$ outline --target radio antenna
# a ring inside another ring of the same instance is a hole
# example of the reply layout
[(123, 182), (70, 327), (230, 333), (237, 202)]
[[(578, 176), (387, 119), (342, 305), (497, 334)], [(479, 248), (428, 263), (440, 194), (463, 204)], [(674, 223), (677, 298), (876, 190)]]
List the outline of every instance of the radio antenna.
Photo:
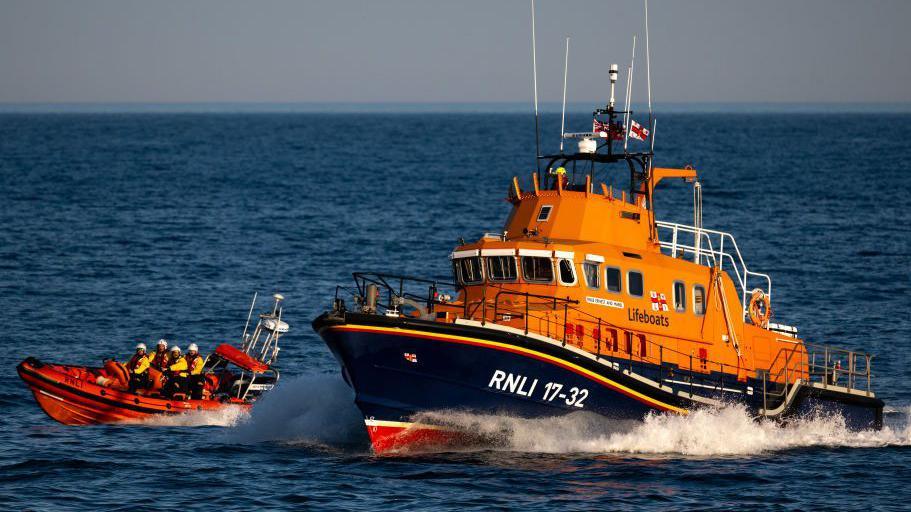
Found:
[(628, 72), (626, 94), (626, 101), (624, 123), (624, 132), (625, 136), (624, 145), (624, 152), (627, 151), (629, 136), (629, 121), (631, 117), (630, 111), (631, 105), (631, 92), (632, 80), (634, 69), (634, 63), (637, 37), (634, 34), (632, 48), (632, 55), (630, 64), (628, 68)]
[(536, 54), (535, 16), (535, 4), (534, 0), (531, 0), (532, 18), (532, 42), (533, 64), (533, 78), (534, 98), (535, 120), (535, 133), (536, 153), (535, 164), (537, 172), (540, 174), (540, 138), (539, 121), (538, 102), (537, 79)]
[(645, 10), (646, 45), (646, 55), (647, 77), (648, 111), (649, 109), (650, 122), (652, 115), (652, 102), (651, 91), (650, 68), (650, 58), (649, 35), (648, 12), (648, 0), (644, 0)]
[(563, 96), (562, 116), (561, 123), (560, 152), (562, 155), (564, 148), (564, 138), (565, 128), (566, 106), (567, 85), (568, 65), (568, 58), (570, 38), (566, 36), (565, 43), (565, 60), (564, 73)]

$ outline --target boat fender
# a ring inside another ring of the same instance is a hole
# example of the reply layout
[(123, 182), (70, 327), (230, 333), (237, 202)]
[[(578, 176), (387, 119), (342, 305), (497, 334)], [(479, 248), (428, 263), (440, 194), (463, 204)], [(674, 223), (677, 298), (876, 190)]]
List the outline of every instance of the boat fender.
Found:
[(753, 290), (749, 304), (748, 311), (751, 322), (755, 325), (764, 328), (768, 328), (768, 322), (772, 314), (769, 297), (761, 290), (757, 288)]

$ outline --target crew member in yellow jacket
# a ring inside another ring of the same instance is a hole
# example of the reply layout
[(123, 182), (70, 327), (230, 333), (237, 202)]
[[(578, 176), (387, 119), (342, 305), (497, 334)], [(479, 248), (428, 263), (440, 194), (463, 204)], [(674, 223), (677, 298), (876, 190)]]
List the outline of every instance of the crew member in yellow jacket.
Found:
[(198, 352), (198, 348), (195, 343), (191, 343), (188, 347), (188, 352), (185, 358), (189, 372), (189, 381), (188, 381), (190, 397), (193, 399), (202, 399), (205, 382), (204, 375), (202, 374), (204, 363), (204, 358)]
[(170, 350), (169, 362), (166, 373), (168, 381), (164, 389), (164, 395), (169, 398), (173, 398), (175, 394), (180, 393), (185, 396), (187, 391), (188, 369), (187, 361), (181, 355), (181, 349), (175, 345)]
[(143, 342), (136, 345), (136, 352), (126, 366), (130, 376), (129, 389), (132, 392), (136, 392), (137, 389), (144, 389), (148, 387), (149, 383), (149, 374), (148, 370), (150, 366), (150, 361), (149, 357), (146, 353), (146, 346)]

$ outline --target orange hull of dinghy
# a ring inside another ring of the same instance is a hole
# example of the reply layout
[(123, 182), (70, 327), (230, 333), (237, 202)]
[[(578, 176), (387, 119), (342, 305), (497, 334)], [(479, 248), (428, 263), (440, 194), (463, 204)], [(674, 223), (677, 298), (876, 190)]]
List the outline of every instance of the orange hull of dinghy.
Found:
[(140, 421), (158, 415), (169, 415), (197, 411), (217, 410), (228, 405), (250, 407), (250, 403), (236, 402), (223, 403), (215, 400), (174, 400), (134, 393), (120, 387), (120, 375), (110, 375), (107, 369), (43, 363), (32, 358), (28, 358), (17, 366), (17, 372), (30, 389), (40, 407), (53, 419), (67, 425), (85, 425), (130, 422)]

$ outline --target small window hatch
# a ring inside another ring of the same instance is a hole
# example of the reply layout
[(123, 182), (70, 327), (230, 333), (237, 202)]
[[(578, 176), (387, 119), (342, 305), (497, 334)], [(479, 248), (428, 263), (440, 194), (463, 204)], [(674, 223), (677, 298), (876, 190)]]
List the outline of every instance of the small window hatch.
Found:
[(545, 205), (541, 207), (541, 208), (537, 217), (537, 222), (544, 222), (548, 220), (552, 210), (554, 206), (550, 205)]

